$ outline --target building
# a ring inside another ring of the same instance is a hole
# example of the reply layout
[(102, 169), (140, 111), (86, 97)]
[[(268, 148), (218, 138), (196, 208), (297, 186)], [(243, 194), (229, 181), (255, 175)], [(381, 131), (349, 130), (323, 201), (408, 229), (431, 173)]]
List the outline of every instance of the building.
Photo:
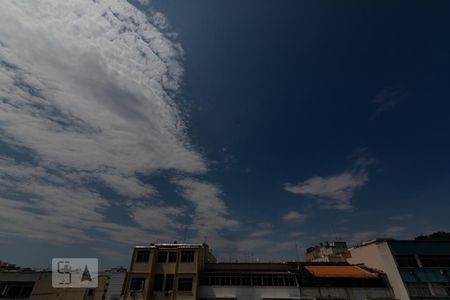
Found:
[(198, 288), (200, 276), (200, 272), (204, 269), (205, 264), (215, 262), (215, 258), (210, 251), (208, 245), (204, 244), (160, 244), (145, 246), (139, 246), (135, 247), (123, 294), (124, 300), (133, 299), (198, 299)]
[(199, 289), (199, 299), (203, 300), (218, 299), (244, 299), (248, 300), (257, 299), (300, 299), (300, 292), (295, 273), (289, 271), (289, 266), (284, 263), (214, 263), (212, 264), (206, 264), (204, 270), (202, 271)]
[(329, 243), (330, 242), (321, 243), (317, 246), (308, 248), (304, 254), (304, 258), (306, 262), (346, 262), (349, 256), (349, 252), (347, 247), (347, 243), (344, 241), (337, 241)]
[(376, 299), (393, 299), (393, 293), (387, 281), (387, 277), (381, 272), (358, 266), (352, 266), (346, 263), (217, 263), (206, 244), (175, 244), (155, 244), (147, 246), (139, 246), (134, 249), (129, 271), (124, 288), (123, 299), (190, 299), (213, 300), (233, 299), (237, 300), (312, 299), (344, 299), (353, 300)]
[(122, 294), (124, 284), (127, 272), (128, 271), (124, 268), (114, 268), (112, 269), (104, 272), (108, 275), (109, 279), (107, 283), (105, 296), (104, 300), (119, 300)]
[(394, 299), (393, 292), (385, 274), (381, 272), (361, 266), (356, 266), (345, 263), (291, 263), (289, 268), (297, 270), (297, 276), (302, 299), (347, 299), (351, 300), (374, 299)]
[(94, 289), (80, 288), (52, 288), (52, 272), (15, 271), (0, 272), (0, 299), (19, 299), (42, 300), (117, 300), (121, 297), (122, 288), (126, 272), (126, 269), (122, 272), (100, 272), (98, 278), (98, 287)]
[(438, 242), (406, 240), (378, 239), (350, 248), (351, 257), (348, 261), (355, 264), (364, 264), (369, 267), (383, 271), (387, 276), (393, 289), (396, 298), (403, 300), (412, 299), (450, 299), (450, 242)]

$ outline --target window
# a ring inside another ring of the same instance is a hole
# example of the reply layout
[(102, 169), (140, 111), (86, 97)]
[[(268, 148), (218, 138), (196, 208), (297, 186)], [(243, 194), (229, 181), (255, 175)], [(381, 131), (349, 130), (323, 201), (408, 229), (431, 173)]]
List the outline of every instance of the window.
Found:
[(255, 286), (261, 286), (262, 284), (262, 276), (258, 274), (254, 274), (253, 276), (252, 274), (252, 285)]
[(405, 283), (406, 288), (410, 297), (430, 297), (431, 295), (431, 293), (426, 283)]
[(251, 282), (251, 276), (250, 274), (246, 274), (242, 276), (242, 285), (246, 286), (250, 286), (252, 285)]
[(167, 260), (168, 253), (166, 252), (158, 252), (158, 262), (161, 263), (165, 263)]
[(397, 264), (399, 268), (406, 267), (418, 267), (418, 265), (417, 261), (415, 257), (411, 255), (412, 256), (397, 256), (395, 257)]
[(169, 263), (173, 263), (177, 261), (177, 252), (169, 252), (168, 261)]
[(435, 296), (450, 296), (450, 283), (432, 283), (433, 291), (434, 289)]
[(138, 251), (136, 257), (136, 262), (138, 263), (143, 262), (147, 262), (149, 261), (150, 251)]
[(144, 290), (145, 282), (145, 278), (137, 277), (131, 279), (130, 287), (130, 291), (142, 291)]
[(273, 284), (272, 276), (270, 274), (268, 275), (263, 275), (263, 285), (266, 286), (272, 286)]
[(192, 262), (194, 262), (194, 258), (195, 252), (193, 251), (182, 251), (181, 253), (181, 257), (180, 261), (183, 263)]
[(0, 299), (8, 298), (9, 299), (27, 299), (30, 297), (34, 284), (33, 282), (15, 282), (9, 281), (11, 282), (0, 282)]
[(193, 278), (179, 278), (178, 281), (178, 291), (180, 291), (191, 292), (192, 290), (193, 282)]
[(163, 290), (164, 276), (163, 274), (155, 274), (153, 282), (153, 291), (161, 291)]
[(174, 280), (174, 275), (172, 274), (167, 274), (166, 277), (164, 290), (167, 291), (171, 291), (173, 290)]
[(420, 257), (423, 267), (429, 267), (446, 268), (450, 267), (450, 257), (446, 256), (428, 256), (424, 257)]
[(201, 285), (208, 285), (227, 286), (229, 285), (236, 286), (296, 286), (297, 282), (294, 274), (286, 273), (241, 273), (243, 274), (235, 273), (230, 273), (212, 272), (210, 273), (202, 273), (200, 280), (201, 280)]

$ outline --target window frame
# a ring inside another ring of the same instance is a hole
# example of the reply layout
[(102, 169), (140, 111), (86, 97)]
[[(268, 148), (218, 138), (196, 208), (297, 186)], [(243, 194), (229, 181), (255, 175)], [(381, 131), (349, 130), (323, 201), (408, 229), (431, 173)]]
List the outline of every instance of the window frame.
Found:
[(184, 250), (182, 251), (181, 252), (180, 259), (180, 263), (191, 263), (195, 262), (195, 254), (196, 252), (192, 250)]
[[(145, 289), (146, 279), (145, 277), (132, 277), (130, 280), (130, 284), (129, 289), (131, 292), (142, 291), (146, 290)], [(141, 287), (141, 289), (135, 289), (134, 286), (136, 286), (136, 281), (138, 280), (142, 280)]]
[[(150, 255), (151, 251), (147, 250), (139, 250), (138, 252), (137, 250), (136, 256), (135, 263), (148, 263), (150, 259)], [(141, 256), (144, 255), (145, 258), (146, 256), (146, 260), (143, 260)]]
[(169, 252), (168, 253), (168, 258), (167, 262), (170, 263), (176, 263), (178, 258), (178, 253), (175, 251), (171, 251)]
[[(179, 277), (177, 281), (177, 292), (188, 293), (193, 291), (193, 278), (191, 277)], [(190, 289), (186, 289), (186, 287), (190, 287)]]
[[(166, 274), (165, 278), (164, 287), (164, 291), (166, 292), (173, 291), (174, 289), (175, 278), (174, 274)], [(171, 282), (171, 285), (169, 286), (168, 282)]]

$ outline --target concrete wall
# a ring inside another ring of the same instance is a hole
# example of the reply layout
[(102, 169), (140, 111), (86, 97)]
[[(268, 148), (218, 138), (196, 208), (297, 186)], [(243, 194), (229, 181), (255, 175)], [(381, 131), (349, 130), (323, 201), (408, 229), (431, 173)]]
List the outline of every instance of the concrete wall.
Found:
[(333, 287), (301, 287), (301, 293), (302, 297), (315, 298), (338, 298), (354, 300), (377, 299), (388, 299), (393, 297), (391, 291), (387, 288), (355, 288)]
[(220, 298), (224, 299), (251, 300), (260, 300), (264, 298), (285, 299), (299, 299), (299, 295), (300, 295), (298, 287), (264, 287), (260, 286), (256, 287), (225, 286), (199, 286), (199, 299), (213, 299)]
[(352, 264), (360, 264), (362, 263), (369, 267), (383, 271), (387, 276), (393, 290), (396, 299), (409, 300), (408, 294), (396, 265), (396, 263), (387, 243), (388, 242), (381, 242), (377, 243), (374, 243), (359, 247), (350, 248), (351, 256), (347, 261)]

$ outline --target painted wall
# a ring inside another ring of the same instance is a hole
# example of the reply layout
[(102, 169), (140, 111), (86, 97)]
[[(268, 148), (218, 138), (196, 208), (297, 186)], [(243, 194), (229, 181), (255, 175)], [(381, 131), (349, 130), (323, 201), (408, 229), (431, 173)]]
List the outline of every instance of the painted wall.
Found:
[(240, 300), (260, 300), (264, 298), (293, 299), (299, 299), (299, 287), (261, 287), (263, 286), (255, 287), (229, 286), (199, 286), (199, 299), (224, 298), (228, 298)]
[(387, 243), (385, 242), (378, 243), (374, 243), (363, 246), (350, 249), (351, 257), (347, 261), (352, 264), (360, 264), (362, 263), (371, 268), (383, 271), (387, 276), (393, 290), (396, 299), (405, 300), (409, 300), (408, 294), (396, 265), (396, 263)]

